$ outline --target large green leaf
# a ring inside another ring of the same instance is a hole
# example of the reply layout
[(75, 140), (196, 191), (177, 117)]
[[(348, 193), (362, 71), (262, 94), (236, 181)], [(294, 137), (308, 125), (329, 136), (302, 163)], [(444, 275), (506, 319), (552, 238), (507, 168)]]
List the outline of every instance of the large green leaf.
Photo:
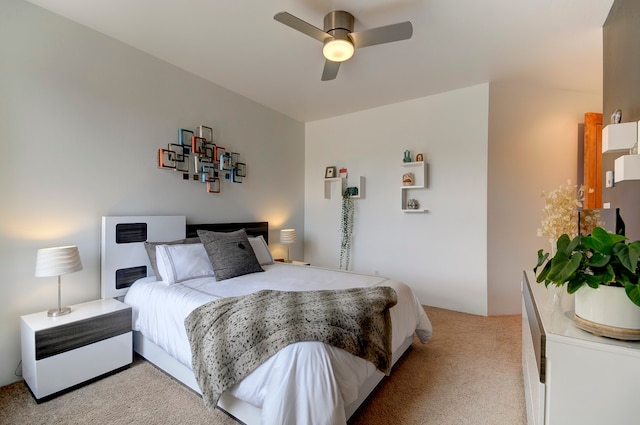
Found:
[(589, 249), (596, 252), (608, 255), (612, 254), (613, 245), (618, 242), (624, 241), (626, 237), (619, 235), (610, 233), (599, 227), (595, 227), (590, 236), (586, 236), (582, 238), (582, 243)]
[(613, 246), (613, 252), (622, 265), (628, 270), (632, 272), (635, 270), (637, 262), (637, 257), (632, 259), (630, 255), (630, 251), (628, 246), (623, 243), (618, 243)]
[(569, 294), (573, 294), (585, 284), (585, 276), (583, 275), (577, 275), (568, 281), (567, 286), (567, 291)]
[(548, 258), (550, 254), (549, 253), (545, 253), (543, 249), (539, 249), (538, 252), (538, 258), (537, 265), (536, 265), (533, 270), (535, 274), (536, 273), (538, 268), (543, 265)]
[(613, 244), (610, 239), (609, 234), (600, 227), (595, 227), (590, 236), (583, 238), (583, 244), (589, 249), (596, 252), (606, 254), (611, 254), (611, 248)]
[(635, 284), (625, 284), (625, 291), (630, 300), (635, 304), (640, 307), (640, 285)]
[(551, 262), (547, 262), (544, 267), (543, 269), (538, 275), (536, 279), (537, 283), (541, 283), (541, 282), (545, 281), (545, 287), (546, 285), (547, 287), (550, 282), (551, 281), (548, 281), (547, 276), (549, 272), (551, 269)]
[(594, 253), (591, 257), (586, 259), (586, 265), (590, 267), (602, 267), (606, 266), (609, 262), (612, 256), (599, 253)]
[(562, 234), (558, 239), (556, 243), (556, 253), (569, 253), (568, 248), (571, 242), (571, 240), (567, 234)]
[(592, 268), (591, 271), (593, 276), (588, 281), (593, 281), (597, 280), (601, 284), (605, 284), (611, 282), (615, 279), (616, 275), (612, 266), (610, 264), (606, 266), (601, 268)]
[(632, 265), (635, 268), (631, 271), (635, 273), (638, 266), (638, 262), (640, 259), (640, 241), (637, 241), (633, 242), (628, 245), (629, 249), (629, 254)]
[(579, 267), (583, 257), (583, 255), (578, 252), (567, 258), (567, 255), (559, 252), (553, 259), (551, 262), (551, 269), (548, 273), (546, 278), (558, 284), (563, 284), (568, 281)]
[(585, 283), (592, 288), (598, 288), (598, 287), (602, 281), (602, 277), (586, 273), (581, 273), (581, 277), (582, 277), (584, 283)]

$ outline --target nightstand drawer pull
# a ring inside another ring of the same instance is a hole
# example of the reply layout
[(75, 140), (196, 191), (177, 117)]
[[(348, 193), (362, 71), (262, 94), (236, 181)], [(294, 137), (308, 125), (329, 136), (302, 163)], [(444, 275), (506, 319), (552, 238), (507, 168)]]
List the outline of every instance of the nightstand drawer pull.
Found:
[(95, 317), (35, 332), (35, 342), (36, 360), (40, 360), (52, 356), (125, 333), (130, 332), (132, 328), (132, 315), (131, 308), (121, 310)]

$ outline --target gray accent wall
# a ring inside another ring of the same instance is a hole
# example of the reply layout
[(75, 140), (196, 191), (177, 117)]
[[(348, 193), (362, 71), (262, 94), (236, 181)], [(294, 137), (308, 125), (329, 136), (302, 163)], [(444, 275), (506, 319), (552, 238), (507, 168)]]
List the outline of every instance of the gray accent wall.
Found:
[[(613, 111), (618, 108), (622, 110), (622, 122), (640, 121), (640, 2), (636, 0), (616, 0), (603, 27), (603, 125), (610, 123), (610, 116)], [(626, 235), (633, 240), (640, 239), (640, 181), (624, 181), (615, 184), (614, 188), (603, 188), (603, 203), (609, 202), (612, 208), (619, 208), (626, 227)], [(614, 168), (614, 160), (621, 154), (613, 153), (603, 154), (603, 173)]]

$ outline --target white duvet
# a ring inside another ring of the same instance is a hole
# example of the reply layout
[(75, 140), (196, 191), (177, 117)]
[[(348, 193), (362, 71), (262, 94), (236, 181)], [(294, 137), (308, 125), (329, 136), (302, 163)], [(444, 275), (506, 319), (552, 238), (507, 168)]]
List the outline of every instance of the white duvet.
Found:
[[(154, 277), (142, 279), (133, 284), (124, 300), (133, 309), (133, 327), (186, 366), (191, 369), (191, 353), (183, 321), (191, 311), (201, 305), (219, 298), (244, 295), (264, 289), (297, 291), (377, 286), (390, 286), (397, 292), (398, 304), (390, 310), (393, 328), (392, 347), (394, 353), (405, 340), (415, 332), (423, 343), (431, 339), (432, 327), (422, 307), (409, 287), (402, 283), (386, 278), (312, 267), (277, 263), (263, 266), (265, 271), (218, 282), (213, 278), (194, 279), (170, 286), (156, 281)], [(345, 407), (357, 399), (359, 386), (372, 374), (378, 373), (372, 363), (337, 348), (316, 342), (303, 342), (290, 345), (272, 357), (229, 391), (232, 395), (261, 409), (261, 425), (317, 424), (324, 425), (346, 425)]]

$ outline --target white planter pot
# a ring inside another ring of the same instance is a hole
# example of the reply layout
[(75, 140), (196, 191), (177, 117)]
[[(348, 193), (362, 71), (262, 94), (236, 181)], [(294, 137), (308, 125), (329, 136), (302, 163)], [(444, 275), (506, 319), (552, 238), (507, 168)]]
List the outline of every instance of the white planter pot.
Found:
[(592, 322), (612, 327), (628, 329), (640, 329), (640, 307), (634, 304), (627, 296), (624, 288), (602, 285), (595, 289), (583, 285), (575, 294), (575, 314), (581, 318)]

